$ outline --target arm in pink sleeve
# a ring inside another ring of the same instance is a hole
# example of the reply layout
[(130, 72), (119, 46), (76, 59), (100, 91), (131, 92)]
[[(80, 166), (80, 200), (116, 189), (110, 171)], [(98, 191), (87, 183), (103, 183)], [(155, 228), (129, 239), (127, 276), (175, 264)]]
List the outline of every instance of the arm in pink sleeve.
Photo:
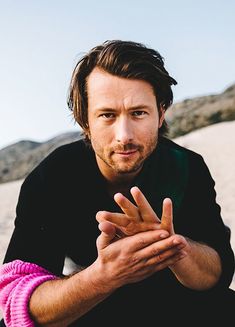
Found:
[(20, 327), (18, 326), (30, 327), (35, 326), (33, 321), (29, 314), (28, 305), (30, 297), (35, 288), (44, 282), (50, 280), (55, 279), (58, 277), (41, 267), (35, 264), (18, 260), (14, 260), (14, 261), (4, 264), (0, 268), (0, 306), (3, 311), (4, 321), (7, 327)]

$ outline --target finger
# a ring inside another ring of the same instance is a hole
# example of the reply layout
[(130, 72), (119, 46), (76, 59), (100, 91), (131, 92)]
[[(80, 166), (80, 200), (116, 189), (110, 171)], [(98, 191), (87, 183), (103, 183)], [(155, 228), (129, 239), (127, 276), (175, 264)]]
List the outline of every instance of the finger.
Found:
[(114, 199), (115, 201), (119, 206), (125, 214), (133, 220), (138, 221), (142, 220), (141, 219), (139, 212), (139, 209), (128, 199), (122, 194), (121, 193), (117, 193), (114, 195)]
[(119, 213), (114, 213), (106, 211), (98, 211), (96, 215), (96, 219), (98, 222), (107, 221), (111, 222), (112, 223), (122, 227), (126, 227), (130, 222), (130, 219), (125, 216), (125, 214)]
[(99, 230), (107, 235), (111, 237), (114, 235), (115, 235), (116, 231), (116, 229), (114, 225), (108, 222), (101, 222), (98, 226)]
[(121, 227), (120, 225), (120, 229), (127, 235), (133, 235), (137, 233), (153, 230), (160, 230), (161, 228), (160, 224), (152, 223), (148, 223), (143, 221), (141, 222), (131, 222), (130, 220), (130, 224), (125, 227)]
[(162, 216), (161, 219), (161, 228), (162, 228), (168, 231), (171, 235), (174, 234), (173, 219), (173, 209), (172, 202), (170, 198), (165, 198), (163, 202)]
[(130, 191), (138, 207), (141, 217), (143, 221), (157, 223), (155, 222), (160, 222), (160, 219), (159, 219), (154, 211), (148, 201), (138, 187), (137, 188), (136, 186), (131, 188), (131, 191)]
[(158, 255), (163, 256), (161, 257), (165, 259), (168, 257), (182, 250), (186, 246), (186, 242), (184, 238), (182, 236), (178, 235), (173, 235), (175, 236), (168, 237), (164, 239), (153, 242), (147, 246), (139, 250), (138, 254), (144, 259), (145, 258), (150, 258)]
[(169, 257), (165, 258), (162, 256), (158, 256), (150, 258), (152, 259), (146, 260), (146, 265), (151, 265), (155, 266), (155, 271), (159, 271), (168, 267), (172, 266), (179, 261), (183, 259), (187, 256), (187, 253), (185, 251), (181, 251), (177, 253), (176, 253)]
[(128, 245), (128, 249), (133, 252), (135, 252), (144, 249), (150, 245), (156, 242), (158, 242), (168, 237), (169, 235), (170, 234), (166, 231), (161, 229), (157, 230), (155, 230), (147, 231), (139, 233), (136, 234), (127, 238), (126, 238), (129, 244)]
[(169, 265), (169, 263), (175, 262), (175, 259), (181, 257), (183, 252), (181, 251), (177, 251), (169, 250), (163, 253), (158, 254), (149, 258), (150, 259), (145, 259), (146, 264), (148, 265), (152, 265), (156, 264), (158, 265), (162, 263)]
[(100, 250), (106, 247), (110, 244), (112, 243), (116, 236), (116, 230), (115, 226), (108, 222), (101, 222), (98, 226), (98, 227), (101, 232), (100, 236), (97, 239), (97, 246), (99, 249)]

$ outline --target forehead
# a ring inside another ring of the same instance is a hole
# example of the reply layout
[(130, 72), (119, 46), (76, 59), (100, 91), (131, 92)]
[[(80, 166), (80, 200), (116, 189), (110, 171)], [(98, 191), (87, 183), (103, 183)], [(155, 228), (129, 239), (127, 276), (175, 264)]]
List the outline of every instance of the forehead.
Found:
[(134, 79), (129, 79), (113, 75), (100, 69), (96, 67), (90, 74), (87, 79), (88, 102), (92, 102), (92, 100), (100, 100), (117, 99), (121, 100), (126, 99), (134, 99), (137, 101), (139, 97), (141, 101), (149, 101), (156, 100), (153, 88), (150, 83), (142, 80)]

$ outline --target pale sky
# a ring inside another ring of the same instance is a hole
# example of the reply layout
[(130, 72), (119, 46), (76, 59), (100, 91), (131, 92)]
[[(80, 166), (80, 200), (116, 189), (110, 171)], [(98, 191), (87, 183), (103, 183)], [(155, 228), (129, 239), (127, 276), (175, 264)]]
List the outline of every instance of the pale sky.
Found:
[(36, 141), (44, 141), (63, 132), (79, 130), (79, 126), (74, 123), (66, 102), (68, 89), (71, 73), (76, 62), (84, 52), (108, 39), (120, 39), (137, 41), (158, 50), (165, 59), (165, 66), (168, 71), (178, 82), (178, 86), (173, 86), (174, 102), (197, 96), (219, 93), (235, 82), (235, 1), (231, 0), (170, 0), (166, 1), (150, 0), (135, 1), (131, 0), (106, 1), (54, 0), (0, 0), (0, 148), (23, 139), (28, 139)]

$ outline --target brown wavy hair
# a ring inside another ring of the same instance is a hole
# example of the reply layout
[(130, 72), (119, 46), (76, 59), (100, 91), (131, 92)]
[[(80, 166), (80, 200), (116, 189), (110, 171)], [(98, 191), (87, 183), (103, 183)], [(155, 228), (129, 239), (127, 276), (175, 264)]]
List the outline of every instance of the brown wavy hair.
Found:
[[(151, 84), (155, 93), (158, 110), (161, 108), (166, 111), (173, 101), (173, 93), (170, 85), (177, 85), (176, 80), (170, 76), (164, 66), (164, 59), (158, 51), (147, 47), (143, 44), (131, 41), (113, 40), (107, 40), (104, 43), (93, 48), (78, 61), (73, 71), (69, 88), (67, 103), (69, 108), (73, 113), (74, 119), (81, 127), (86, 135), (89, 130), (88, 119), (87, 76), (97, 67), (113, 75), (129, 79), (136, 79), (143, 80)], [(160, 135), (166, 134), (167, 130), (167, 125), (165, 121), (159, 130)]]

